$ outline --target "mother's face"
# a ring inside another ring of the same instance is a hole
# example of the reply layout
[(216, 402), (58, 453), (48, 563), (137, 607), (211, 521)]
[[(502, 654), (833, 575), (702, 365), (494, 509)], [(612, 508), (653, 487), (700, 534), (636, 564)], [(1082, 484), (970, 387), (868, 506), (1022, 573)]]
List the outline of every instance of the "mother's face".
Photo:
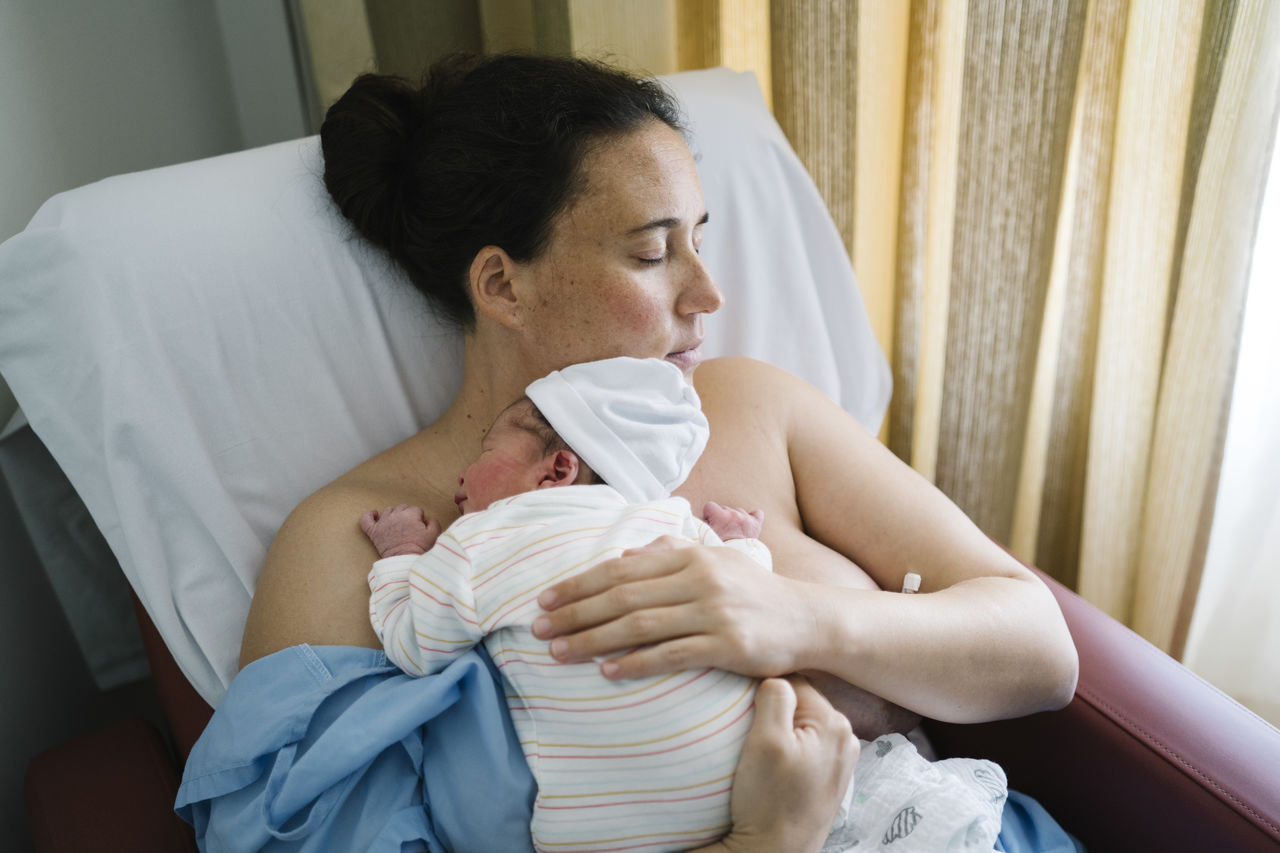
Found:
[(724, 298), (698, 255), (707, 214), (692, 155), (679, 134), (656, 119), (635, 131), (598, 146), (584, 159), (585, 190), (556, 220), (549, 245), (537, 260), (517, 266), (516, 274), (526, 293), (533, 293), (526, 317), (529, 347), (547, 371), (573, 363), (621, 355), (665, 358), (688, 372), (702, 359), (698, 347), (704, 338), (702, 315), (719, 309)]

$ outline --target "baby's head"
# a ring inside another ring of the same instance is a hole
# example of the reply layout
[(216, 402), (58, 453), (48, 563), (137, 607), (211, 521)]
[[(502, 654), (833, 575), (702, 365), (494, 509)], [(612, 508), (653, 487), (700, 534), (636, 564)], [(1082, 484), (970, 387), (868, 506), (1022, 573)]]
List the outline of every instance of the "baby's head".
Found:
[(495, 501), (535, 489), (571, 485), (594, 484), (602, 482), (559, 435), (528, 397), (522, 397), (499, 414), (483, 439), (481, 453), (460, 475), (455, 500), (462, 514), (482, 510)]
[(455, 499), (463, 513), (483, 509), (494, 501), (527, 491), (555, 486), (606, 482), (632, 504), (664, 498), (685, 479), (707, 443), (708, 427), (697, 395), (676, 366), (662, 360), (620, 357), (568, 366), (528, 385), (526, 395), (501, 413), (485, 437), (481, 456), (463, 472)]

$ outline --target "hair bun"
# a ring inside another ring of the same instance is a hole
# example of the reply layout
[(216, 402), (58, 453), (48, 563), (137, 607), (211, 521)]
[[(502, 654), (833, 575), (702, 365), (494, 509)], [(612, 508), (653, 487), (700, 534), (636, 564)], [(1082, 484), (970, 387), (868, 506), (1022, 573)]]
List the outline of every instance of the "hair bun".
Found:
[(399, 241), (398, 224), (403, 218), (401, 189), (406, 183), (410, 154), (418, 129), (422, 126), (427, 103), (417, 88), (401, 77), (366, 74), (357, 78), (347, 92), (328, 109), (320, 133), (324, 162), (324, 180), (326, 187), (344, 215), (372, 242), (393, 251)]
[(636, 129), (655, 119), (679, 130), (678, 106), (661, 86), (588, 61), (565, 57), (455, 54), (435, 62), (419, 87), (402, 78), (362, 75), (328, 112), (321, 130), (325, 186), (342, 213), (365, 239), (384, 249), (442, 314), (469, 328), (476, 320), (467, 277), (478, 251), (498, 245), (516, 262), (531, 262), (549, 245), (555, 219), (583, 187), (583, 159), (596, 141)]

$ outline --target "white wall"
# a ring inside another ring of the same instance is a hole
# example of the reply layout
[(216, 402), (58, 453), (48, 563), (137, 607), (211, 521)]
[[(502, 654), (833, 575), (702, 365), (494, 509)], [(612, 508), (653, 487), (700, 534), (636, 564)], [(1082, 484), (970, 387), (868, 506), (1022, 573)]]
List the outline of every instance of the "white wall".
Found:
[(307, 114), (292, 48), (294, 42), (285, 0), (213, 0), (219, 23), (240, 133), (239, 148), (250, 148), (308, 135)]
[(19, 232), (38, 206), (51, 194), (111, 175), (223, 152), (239, 147), (240, 134), (214, 7), (211, 2), (168, 2), (164, 0), (114, 0), (108, 4), (82, 0), (8, 0), (0, 6), (0, 139), (0, 180), (6, 189), (0, 199), (0, 238)]
[[(115, 174), (166, 165), (303, 135), (305, 131), (284, 0), (0, 0), (0, 241), (21, 230), (42, 202), (55, 193)], [(80, 656), (0, 481), (0, 711), (0, 846), (7, 850), (29, 850), (21, 797), (22, 776), (31, 754), (124, 713), (119, 697), (99, 697)], [(8, 417), (12, 397), (0, 382), (0, 427)]]

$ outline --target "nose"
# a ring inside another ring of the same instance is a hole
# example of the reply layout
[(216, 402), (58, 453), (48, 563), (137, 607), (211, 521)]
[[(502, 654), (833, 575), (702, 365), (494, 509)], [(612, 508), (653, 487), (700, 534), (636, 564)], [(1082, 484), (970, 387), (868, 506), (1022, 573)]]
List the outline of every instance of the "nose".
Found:
[(686, 281), (677, 302), (677, 312), (683, 315), (690, 315), (702, 313), (713, 313), (723, 306), (724, 300), (723, 293), (717, 285), (699, 254), (691, 254), (692, 264), (689, 277)]

